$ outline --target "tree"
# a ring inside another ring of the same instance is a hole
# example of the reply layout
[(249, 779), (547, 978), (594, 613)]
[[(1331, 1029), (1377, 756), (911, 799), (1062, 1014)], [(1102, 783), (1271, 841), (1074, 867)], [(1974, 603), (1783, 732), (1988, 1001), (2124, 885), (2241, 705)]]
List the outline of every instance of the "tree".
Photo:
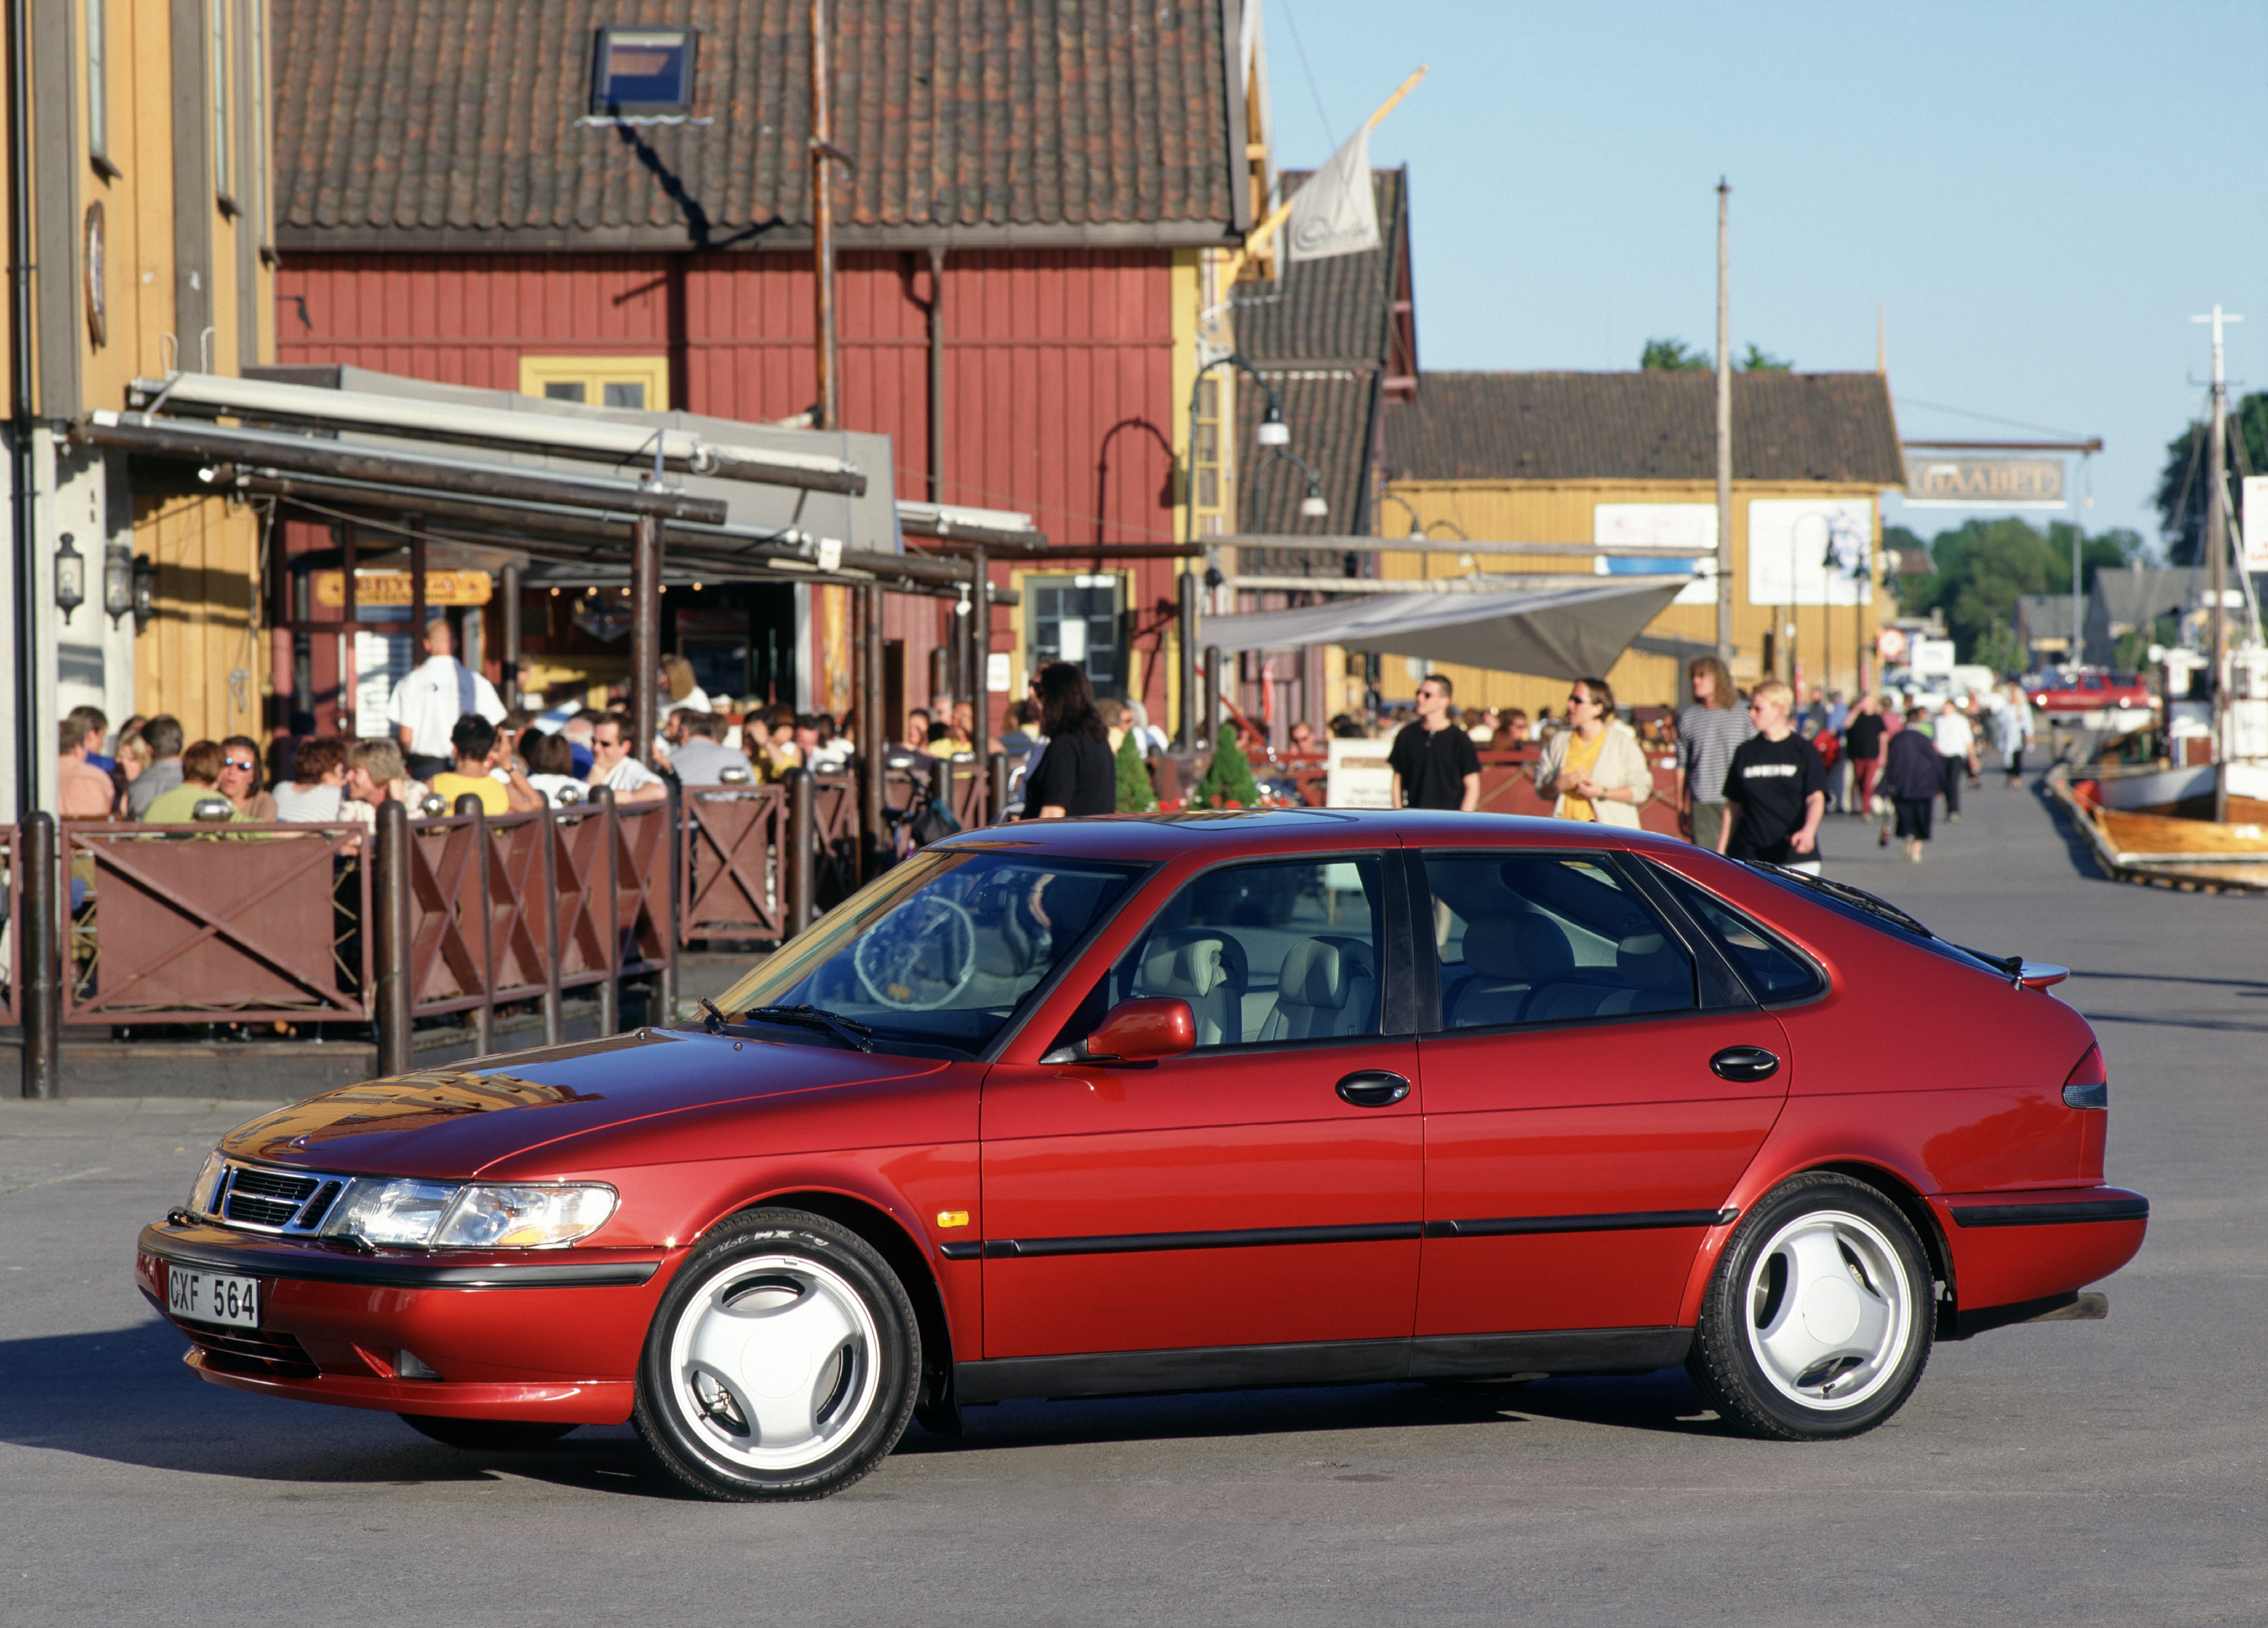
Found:
[(1794, 365), (1792, 361), (1777, 357), (1763, 350), (1752, 342), (1746, 348), (1745, 354), (1737, 365), (1740, 372), (1787, 373), (1793, 372)]
[(1157, 804), (1153, 787), (1139, 748), (1138, 733), (1130, 727), (1123, 736), (1116, 758), (1116, 811), (1122, 814), (1148, 814), (1156, 811)]
[(1260, 805), (1261, 794), (1233, 723), (1224, 723), (1220, 727), (1215, 755), (1190, 799), (1192, 807), (1252, 807)]
[(1989, 667), (1996, 674), (2004, 677), (2022, 673), (2029, 665), (2025, 647), (2020, 640), (2011, 622), (2003, 621), (1992, 623), (1976, 641), (1970, 658), (1972, 662)]
[(1689, 349), (1683, 340), (1674, 338), (1652, 338), (1644, 343), (1639, 365), (1642, 371), (1712, 371), (1714, 364), (1710, 353)]
[[(2206, 476), (2206, 424), (2195, 421), (2169, 443), (2155, 498), (2170, 564), (2195, 565), (2203, 557), (2209, 484)], [(2229, 463), (2232, 477), (2268, 472), (2268, 392), (2246, 395), (2229, 410)], [(2233, 490), (2229, 497), (2234, 507), (2237, 494)]]
[[(2069, 593), (2073, 528), (2068, 522), (2053, 522), (2044, 535), (2022, 519), (1974, 519), (1955, 529), (1940, 533), (1926, 548), (1934, 569), (1929, 575), (1897, 578), (1895, 587), (1902, 611), (1910, 616), (1940, 610), (1962, 660), (1985, 660), (1978, 646), (1998, 628), (2012, 640), (2016, 600), (2023, 595)], [(2095, 573), (2104, 568), (2122, 569), (2145, 555), (2139, 534), (2122, 528), (2080, 538), (2082, 591), (2091, 590)], [(1885, 528), (1884, 547), (1903, 549), (1919, 549), (1921, 541), (1905, 527)]]

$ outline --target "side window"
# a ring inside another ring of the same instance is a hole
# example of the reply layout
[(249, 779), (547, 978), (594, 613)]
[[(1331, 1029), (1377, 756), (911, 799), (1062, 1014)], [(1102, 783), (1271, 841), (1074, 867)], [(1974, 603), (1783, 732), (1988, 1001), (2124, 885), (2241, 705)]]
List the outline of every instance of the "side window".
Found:
[(1815, 967), (1753, 921), (1666, 866), (1654, 866), (1651, 873), (1722, 948), (1761, 1004), (1807, 998), (1822, 990), (1823, 982)]
[(1225, 866), (1194, 878), (1174, 895), (1084, 1005), (1075, 1024), (1084, 1035), (1120, 999), (1168, 997), (1188, 1000), (1196, 1019), (1200, 1049), (1377, 1035), (1381, 1026), (1380, 969), (1384, 963), (1381, 863), (1374, 857), (1271, 862)]
[(1432, 899), (1445, 1029), (1543, 1022), (1692, 1009), (1697, 1004), (1694, 965), (1683, 946), (1621, 875), (1603, 859), (1567, 852), (1506, 855), (1498, 854), (1427, 854), (1425, 863)]

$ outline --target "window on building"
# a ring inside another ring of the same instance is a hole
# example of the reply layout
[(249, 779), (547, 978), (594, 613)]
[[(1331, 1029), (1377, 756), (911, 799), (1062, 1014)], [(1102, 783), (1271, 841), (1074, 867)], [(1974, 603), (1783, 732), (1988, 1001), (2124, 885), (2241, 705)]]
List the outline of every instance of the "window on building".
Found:
[(698, 31), (688, 27), (666, 28), (606, 26), (597, 30), (590, 91), (590, 114), (600, 117), (634, 115), (683, 115), (691, 111)]
[(1189, 495), (1196, 533), (1211, 536), (1222, 533), (1225, 480), (1222, 466), (1223, 415), (1231, 409), (1231, 398), (1219, 376), (1209, 376), (1198, 381), (1195, 399), (1196, 407), (1190, 428), (1189, 468), (1191, 479)]
[(229, 42), (227, 18), (228, 0), (209, 0), (211, 27), (210, 48), (213, 159), (212, 171), (217, 195), (225, 213), (236, 214), (232, 138), (232, 121), (230, 103)]
[(666, 410), (670, 407), (666, 357), (521, 357), (520, 393), (549, 399), (634, 410)]
[(85, 13), (85, 47), (89, 154), (95, 170), (107, 178), (114, 178), (122, 173), (110, 159), (107, 125), (107, 0), (87, 0)]
[(1028, 606), (1027, 641), (1030, 672), (1058, 659), (1083, 667), (1098, 697), (1123, 698), (1127, 687), (1122, 632), (1124, 611), (1123, 578), (1116, 574), (1027, 576), (1023, 581)]

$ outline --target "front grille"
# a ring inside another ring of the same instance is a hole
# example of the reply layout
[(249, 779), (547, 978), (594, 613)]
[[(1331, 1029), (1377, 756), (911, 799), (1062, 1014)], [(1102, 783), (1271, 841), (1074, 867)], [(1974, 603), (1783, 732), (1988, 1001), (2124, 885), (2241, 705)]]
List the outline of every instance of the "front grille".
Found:
[(213, 1366), (227, 1371), (276, 1378), (312, 1379), (318, 1376), (319, 1369), (296, 1338), (289, 1334), (217, 1330), (175, 1323), (206, 1355)]
[(214, 1212), (221, 1220), (257, 1230), (296, 1234), (317, 1232), (345, 1191), (350, 1177), (290, 1172), (231, 1162), (226, 1168)]

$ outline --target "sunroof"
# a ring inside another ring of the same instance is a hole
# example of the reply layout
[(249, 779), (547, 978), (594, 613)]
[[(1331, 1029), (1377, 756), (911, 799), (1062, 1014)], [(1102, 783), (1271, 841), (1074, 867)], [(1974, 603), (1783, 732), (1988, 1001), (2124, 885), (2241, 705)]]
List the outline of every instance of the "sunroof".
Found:
[(591, 84), (591, 114), (600, 116), (686, 114), (691, 110), (698, 31), (691, 27), (606, 27), (598, 29)]

